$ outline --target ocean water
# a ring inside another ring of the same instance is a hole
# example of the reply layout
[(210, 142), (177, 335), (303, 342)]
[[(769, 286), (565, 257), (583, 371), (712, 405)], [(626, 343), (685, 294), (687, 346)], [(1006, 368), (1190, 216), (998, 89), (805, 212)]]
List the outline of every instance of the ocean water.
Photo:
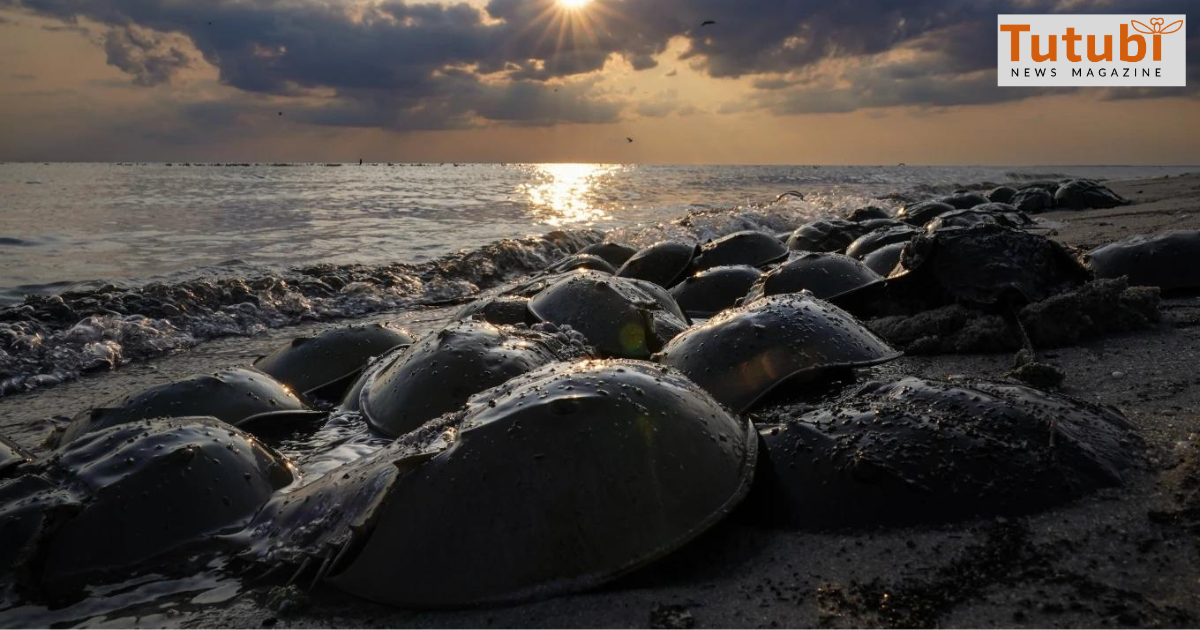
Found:
[[(184, 349), (216, 337), (253, 335), (306, 322), (352, 318), (463, 298), (500, 281), (534, 270), (602, 236), (640, 246), (665, 237), (702, 240), (740, 229), (788, 230), (803, 222), (870, 203), (891, 207), (965, 186), (1073, 176), (1114, 179), (1179, 174), (1185, 167), (1107, 166), (1103, 167), (747, 166), (661, 166), (578, 164), (295, 164), (52, 164), (0, 163), (0, 396), (55, 384), (81, 375)], [(790, 196), (775, 201), (785, 191), (802, 191), (805, 201)]]

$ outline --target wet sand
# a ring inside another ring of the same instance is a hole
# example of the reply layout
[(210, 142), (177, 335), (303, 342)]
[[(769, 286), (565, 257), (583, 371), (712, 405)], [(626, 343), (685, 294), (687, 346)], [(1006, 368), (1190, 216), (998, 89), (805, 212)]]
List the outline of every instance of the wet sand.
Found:
[[(246, 582), (234, 598), (212, 606), (183, 601), (150, 617), (117, 616), (122, 624), (269, 627), (688, 627), (1016, 626), (1020, 627), (1195, 626), (1200, 623), (1200, 370), (1200, 297), (1163, 300), (1163, 323), (1154, 329), (1111, 337), (1043, 353), (1041, 358), (1065, 370), (1064, 393), (1119, 407), (1139, 429), (1150, 447), (1150, 467), (1120, 488), (1107, 490), (1062, 508), (1025, 518), (993, 519), (935, 527), (819, 533), (761, 529), (732, 518), (669, 559), (597, 591), (507, 607), (456, 611), (411, 612), (377, 606), (324, 587), (299, 597), (284, 612), (267, 603), (275, 583)], [(24, 443), (49, 426), (35, 421), (56, 413), (69, 414), (140, 384), (248, 360), (298, 329), (259, 338), (217, 341), (192, 352), (31, 395), (0, 399), (0, 430), (10, 432), (22, 426)], [(1068, 244), (1087, 248), (1133, 234), (1179, 228), (1200, 228), (1200, 175), (1114, 183), (1111, 187), (1137, 204), (1110, 210), (1048, 213), (1053, 236)], [(1013, 366), (1011, 355), (908, 357), (874, 370), (881, 376), (912, 374), (934, 378), (961, 375), (998, 379)], [(418, 329), (433, 327), (446, 312), (431, 310), (409, 315), (406, 322)]]

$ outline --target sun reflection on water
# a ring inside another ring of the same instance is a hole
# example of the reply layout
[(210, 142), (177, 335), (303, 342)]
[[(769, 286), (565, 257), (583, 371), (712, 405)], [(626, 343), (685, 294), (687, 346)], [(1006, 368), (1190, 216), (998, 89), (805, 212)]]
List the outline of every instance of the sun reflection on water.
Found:
[(543, 164), (534, 166), (534, 182), (522, 185), (521, 190), (528, 198), (536, 218), (558, 228), (567, 225), (590, 225), (612, 218), (605, 209), (596, 204), (595, 189), (609, 176), (621, 168), (617, 165), (593, 164)]

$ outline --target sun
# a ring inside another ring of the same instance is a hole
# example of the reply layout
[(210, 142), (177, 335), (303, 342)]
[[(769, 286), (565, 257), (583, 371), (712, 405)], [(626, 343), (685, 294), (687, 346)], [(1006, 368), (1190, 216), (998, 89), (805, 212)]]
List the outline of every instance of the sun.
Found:
[(589, 4), (593, 0), (557, 0), (559, 4), (565, 8), (570, 9), (579, 9)]

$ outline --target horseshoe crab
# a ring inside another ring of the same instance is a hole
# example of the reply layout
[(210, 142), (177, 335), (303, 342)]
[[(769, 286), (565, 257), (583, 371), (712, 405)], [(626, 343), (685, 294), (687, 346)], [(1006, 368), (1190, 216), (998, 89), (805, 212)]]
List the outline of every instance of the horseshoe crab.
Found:
[(724, 311), (703, 325), (695, 326), (672, 340), (657, 358), (661, 363), (678, 369), (736, 412), (744, 412), (765, 395), (785, 382), (802, 384), (839, 369), (870, 366), (898, 358), (900, 354), (842, 310), (805, 292), (762, 298), (741, 307)]
[(959, 301), (985, 306), (1003, 303), (1014, 297), (1025, 303), (1040, 301), (1063, 290), (1080, 286), (1091, 279), (1090, 274), (1056, 241), (1021, 230), (992, 225), (980, 225), (969, 228), (953, 227), (920, 234), (905, 246), (899, 264), (888, 278), (889, 285), (913, 296), (920, 295), (938, 305)]
[(896, 218), (912, 225), (920, 227), (939, 216), (957, 210), (954, 206), (941, 201), (930, 200), (907, 205), (898, 212)]
[(1006, 227), (1017, 228), (1027, 225), (1032, 222), (1026, 216), (1007, 204), (996, 204), (988, 203), (974, 208), (954, 211), (940, 215), (924, 225), (925, 231), (936, 231), (944, 228), (955, 227), (973, 227), (977, 225), (997, 225)]
[(869, 228), (860, 223), (845, 220), (829, 219), (821, 219), (802, 226), (796, 229), (789, 238), (786, 244), (789, 249), (797, 251), (822, 252), (837, 252), (844, 251), (849, 244), (869, 231)]
[(470, 303), (462, 309), (454, 316), (454, 320), (478, 319), (499, 326), (531, 325), (537, 321), (528, 310), (529, 298), (520, 296), (501, 296), (480, 299)]
[(22, 465), (33, 461), (33, 457), (25, 450), (18, 445), (3, 436), (0, 436), (0, 479), (4, 478), (12, 471)]
[(880, 230), (875, 230), (860, 237), (850, 244), (845, 251), (846, 255), (856, 259), (861, 260), (871, 253), (888, 245), (896, 243), (906, 243), (917, 233), (917, 229), (907, 224), (903, 224), (899, 227), (892, 227)]
[(399, 346), (411, 345), (416, 339), (409, 331), (386, 324), (370, 324), (363, 326), (349, 326), (330, 329), (314, 337), (300, 337), (253, 362), (254, 367), (307, 398), (334, 401), (340, 400), (372, 358), (380, 356)]
[(64, 447), (42, 466), (39, 476), (51, 481), (71, 499), (50, 502), (58, 506), (54, 518), (45, 520), (38, 535), (28, 541), (36, 548), (22, 550), (23, 572), (39, 587), (55, 594), (74, 590), (105, 574), (128, 569), (222, 533), (231, 533), (244, 527), (275, 491), (293, 482), (291, 464), (250, 435), (214, 418), (176, 418), (130, 422), (83, 435)]
[(577, 253), (562, 259), (546, 268), (546, 271), (550, 273), (559, 273), (582, 269), (604, 272), (610, 274), (615, 274), (617, 269), (601, 257), (589, 254)]
[(208, 375), (199, 375), (176, 382), (158, 386), (79, 414), (66, 428), (59, 440), (60, 445), (68, 444), (82, 435), (133, 421), (175, 417), (212, 416), (237, 427), (259, 427), (263, 429), (322, 414), (308, 410), (295, 394), (270, 376), (256, 370), (233, 368)]
[(615, 268), (619, 268), (625, 264), (636, 252), (633, 248), (610, 242), (604, 242), (590, 245), (580, 250), (578, 253), (598, 256), (606, 261)]
[(764, 510), (771, 521), (802, 527), (867, 527), (950, 521), (979, 516), (1028, 514), (1071, 501), (1099, 488), (1120, 484), (1139, 463), (1139, 441), (1128, 422), (1115, 410), (1013, 384), (986, 382), (967, 384), (939, 382), (907, 377), (893, 382), (870, 382), (830, 405), (796, 415), (788, 408), (769, 409), (756, 416), (765, 449), (752, 506)]
[(1059, 208), (1071, 210), (1098, 209), (1107, 209), (1131, 203), (1107, 187), (1089, 179), (1076, 179), (1063, 184), (1054, 192), (1055, 206)]
[(1174, 230), (1150, 235), (1138, 235), (1094, 249), (1085, 256), (1086, 266), (1100, 278), (1128, 277), (1130, 285), (1156, 286), (1164, 291), (1168, 291), (1200, 288), (1200, 230)]
[(847, 214), (846, 220), (857, 222), (862, 222), (870, 220), (887, 219), (892, 219), (891, 215), (886, 209), (875, 206), (865, 206), (854, 210)]
[(551, 364), (473, 397), (462, 410), (401, 439), (385, 449), (296, 490), (278, 494), (232, 542), (244, 546), (246, 558), (312, 567), (316, 576), (345, 591), (373, 601), (409, 608), (437, 608), (519, 601), (594, 587), (669, 554), (722, 519), (747, 493), (756, 460), (757, 437), (752, 427), (729, 413), (699, 387), (673, 370), (651, 363), (618, 360)]
[(743, 265), (714, 267), (692, 275), (671, 289), (670, 295), (684, 312), (693, 317), (709, 317), (721, 311), (734, 306), (744, 296), (763, 273), (753, 267)]
[(991, 202), (1004, 203), (1010, 203), (1013, 197), (1018, 192), (1015, 188), (1007, 186), (1000, 186), (989, 191), (986, 195), (987, 199)]
[(582, 345), (564, 333), (528, 328), (502, 328), (480, 321), (468, 320), (453, 323), (436, 334), (428, 336), (405, 350), (392, 353), (366, 374), (352, 392), (359, 392), (349, 408), (361, 410), (370, 426), (385, 435), (396, 437), (414, 430), (444, 413), (457, 409), (472, 395), (551, 362), (576, 358), (586, 353)]
[(716, 240), (704, 244), (695, 265), (698, 270), (704, 270), (720, 266), (743, 265), (754, 267), (762, 267), (786, 258), (789, 251), (787, 247), (772, 235), (758, 231), (748, 230), (733, 233)]
[(866, 255), (862, 260), (865, 265), (876, 273), (886, 278), (895, 268), (899, 261), (907, 241), (886, 245)]
[(587, 271), (582, 271), (547, 288), (530, 301), (530, 311), (543, 322), (569, 326), (583, 335), (603, 356), (639, 359), (647, 358), (689, 325), (680, 308), (667, 293), (628, 280)]
[(989, 199), (983, 194), (976, 192), (959, 192), (943, 197), (937, 200), (958, 209), (967, 209), (989, 203)]
[(1027, 214), (1037, 214), (1054, 210), (1056, 203), (1053, 194), (1042, 188), (1032, 187), (1019, 190), (1011, 199), (1009, 203), (1020, 211)]
[(652, 282), (668, 289), (681, 280), (689, 270), (693, 261), (699, 254), (700, 249), (698, 245), (672, 241), (663, 241), (640, 250), (627, 260), (615, 275), (624, 278), (633, 278)]
[(883, 277), (866, 267), (862, 262), (843, 254), (831, 253), (807, 253), (798, 256), (762, 275), (746, 295), (746, 303), (766, 296), (810, 291), (816, 298), (832, 301), (847, 294), (880, 284), (884, 281)]

